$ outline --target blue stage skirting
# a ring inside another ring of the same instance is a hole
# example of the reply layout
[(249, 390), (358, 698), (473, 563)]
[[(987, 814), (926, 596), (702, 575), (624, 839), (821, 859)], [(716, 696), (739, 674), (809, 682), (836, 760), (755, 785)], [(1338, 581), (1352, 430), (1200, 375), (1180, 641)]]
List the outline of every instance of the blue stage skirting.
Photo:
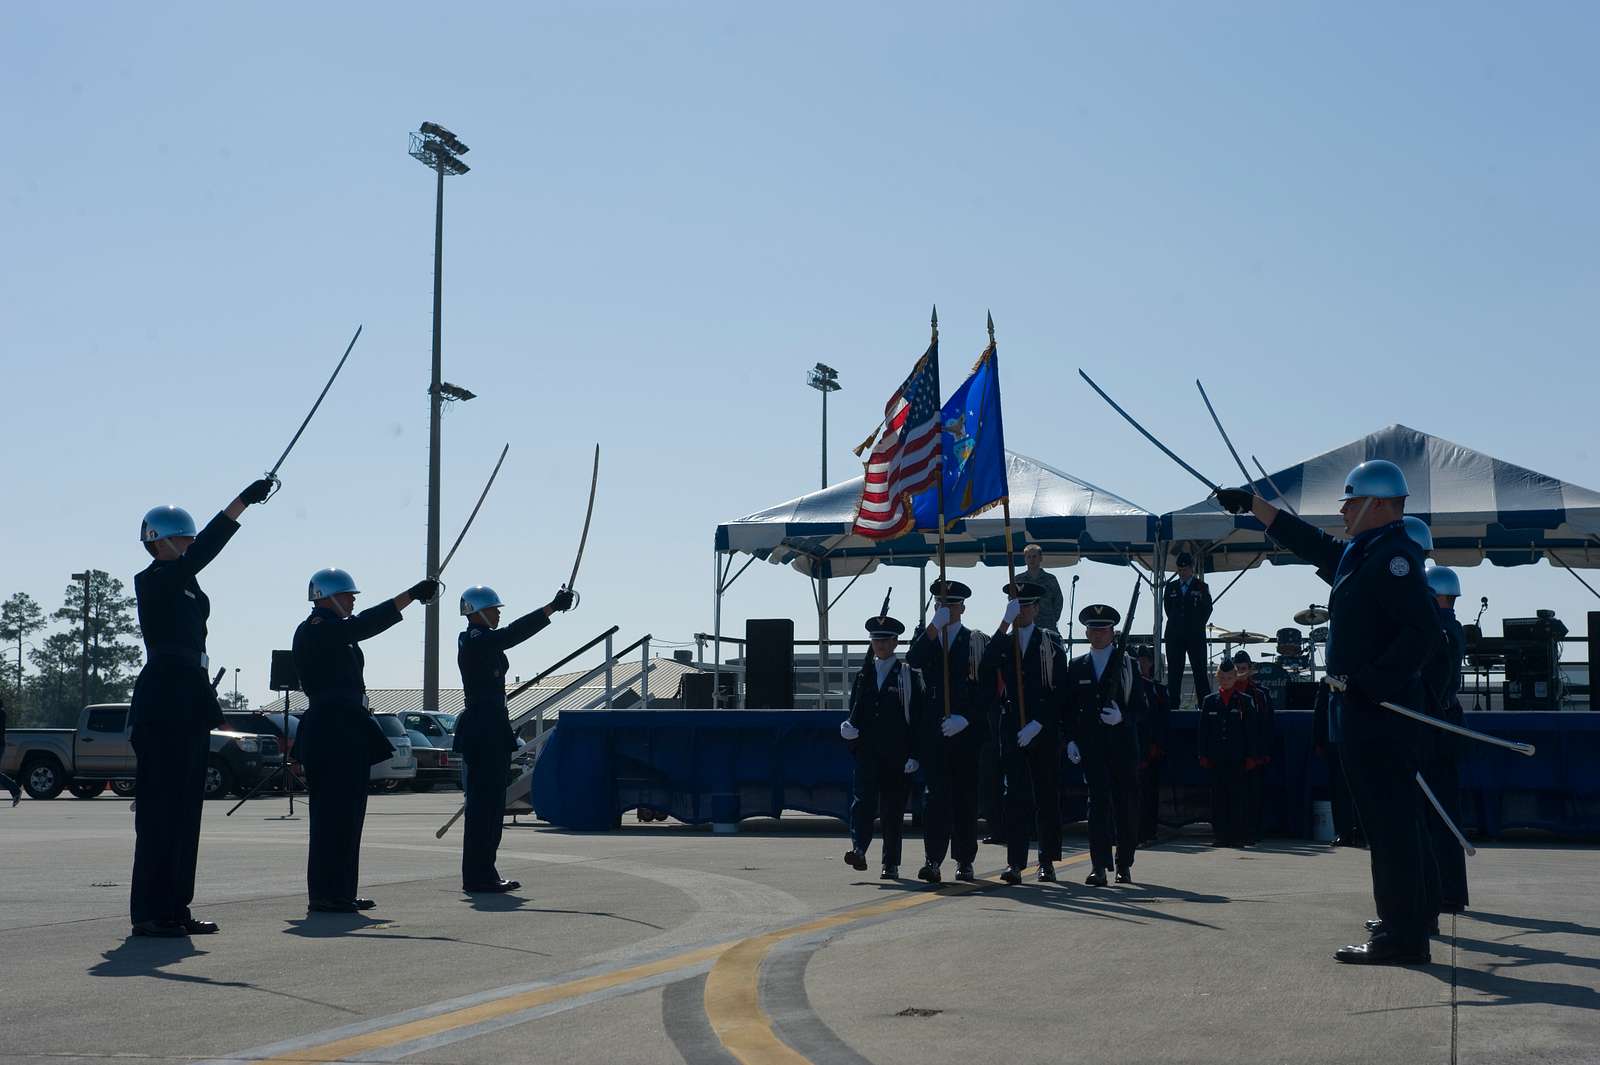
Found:
[[(602, 831), (618, 827), (622, 814), (643, 804), (689, 823), (727, 823), (794, 810), (842, 818), (847, 814), (853, 762), (837, 732), (845, 713), (835, 710), (564, 711), (539, 759), (532, 786), (533, 807), (539, 818), (569, 830)], [(1462, 829), (1490, 838), (1509, 828), (1537, 828), (1573, 836), (1600, 835), (1600, 712), (1497, 712), (1466, 715), (1467, 726), (1502, 737), (1533, 743), (1539, 750), (1532, 759), (1474, 741), (1462, 741)], [(1327, 763), (1312, 750), (1310, 712), (1279, 711), (1273, 760), (1266, 770), (1267, 828), (1275, 835), (1309, 837), (1311, 801), (1328, 798)], [(1209, 820), (1207, 780), (1194, 756), (1196, 712), (1173, 712), (1160, 780), (1163, 824), (1176, 825)], [(1069, 820), (1083, 817), (1082, 775), (1063, 761), (1063, 807)]]

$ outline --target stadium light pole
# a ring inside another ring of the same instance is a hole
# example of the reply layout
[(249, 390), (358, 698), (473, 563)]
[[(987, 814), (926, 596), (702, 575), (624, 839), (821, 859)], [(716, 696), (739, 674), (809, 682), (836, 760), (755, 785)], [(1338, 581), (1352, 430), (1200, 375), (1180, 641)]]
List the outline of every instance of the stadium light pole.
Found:
[[(821, 444), (821, 489), (828, 488), (827, 468), (827, 402), (829, 394), (840, 389), (837, 370), (819, 362), (807, 374), (807, 384), (821, 393), (822, 401)], [(830, 596), (828, 579), (825, 575), (818, 578), (818, 709), (825, 707), (826, 675), (828, 653)]]
[[(442, 241), (444, 177), (465, 174), (471, 169), (458, 158), (469, 150), (453, 133), (435, 123), (423, 121), (418, 131), (410, 134), (409, 154), (437, 174), (435, 229), (431, 381), (429, 389), (430, 407), (427, 553), (425, 570), (430, 575), (438, 573), (440, 541), (440, 454), (442, 387), (441, 377), (442, 301)], [(425, 637), (423, 681), (423, 710), (438, 710), (440, 620), (438, 598), (425, 606)]]

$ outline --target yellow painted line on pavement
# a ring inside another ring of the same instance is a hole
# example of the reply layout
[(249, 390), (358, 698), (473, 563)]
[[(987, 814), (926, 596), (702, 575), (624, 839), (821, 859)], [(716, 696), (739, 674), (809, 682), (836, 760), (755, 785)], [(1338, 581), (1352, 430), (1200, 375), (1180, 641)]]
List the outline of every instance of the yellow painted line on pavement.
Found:
[[(909, 909), (983, 888), (996, 886), (996, 881), (985, 879), (973, 883), (961, 882), (936, 890), (863, 906), (741, 941), (720, 954), (707, 977), (704, 998), (706, 1014), (714, 1033), (735, 1058), (745, 1065), (810, 1065), (810, 1060), (782, 1041), (774, 1031), (769, 1015), (760, 1007), (760, 968), (773, 946), (787, 939)], [(1090, 854), (1083, 853), (1056, 863), (1057, 868), (1090, 860)]]

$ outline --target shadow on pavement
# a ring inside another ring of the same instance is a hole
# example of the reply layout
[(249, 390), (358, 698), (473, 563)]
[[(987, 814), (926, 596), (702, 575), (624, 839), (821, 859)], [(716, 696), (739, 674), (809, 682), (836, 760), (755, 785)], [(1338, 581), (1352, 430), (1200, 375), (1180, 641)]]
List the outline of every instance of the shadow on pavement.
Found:
[(90, 976), (116, 978), (143, 977), (185, 984), (248, 990), (353, 1015), (360, 1015), (358, 1011), (323, 1001), (265, 987), (245, 981), (217, 980), (199, 975), (164, 971), (166, 966), (177, 964), (188, 958), (205, 957), (209, 952), (197, 949), (187, 938), (153, 939), (130, 936), (121, 945), (103, 953), (102, 960), (87, 971)]

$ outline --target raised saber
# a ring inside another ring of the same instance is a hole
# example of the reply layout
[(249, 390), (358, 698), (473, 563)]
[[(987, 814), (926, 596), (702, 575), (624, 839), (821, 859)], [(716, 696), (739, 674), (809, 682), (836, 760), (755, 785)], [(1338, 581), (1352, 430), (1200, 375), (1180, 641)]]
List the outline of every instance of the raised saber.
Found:
[(1456, 839), (1467, 856), (1475, 856), (1477, 852), (1444, 809), (1420, 771), (1415, 774), (1416, 781), (1440, 818)]
[(509, 443), (505, 444), (486, 484), (460, 533), (434, 575), (435, 579), (441, 576), (456, 552), (474, 521), (494, 482), (509, 450)]
[[(1508, 749), (1531, 758), (1536, 752), (1534, 745), (1527, 743), (1507, 740), (1466, 728), (1441, 719), (1432, 717), (1409, 708), (1387, 701), (1380, 701), (1380, 706), (1419, 722), (1456, 735)], [(1347, 685), (1343, 678), (1328, 674), (1323, 678), (1330, 688), (1339, 692), (1346, 691)]]
[(1214, 494), (1221, 489), (1218, 485), (1206, 477), (1175, 453), (1147, 430), (1120, 406), (1080, 368), (1079, 374), (1105, 401), (1144, 437), (1166, 455), (1203, 484)]
[(298, 441), (340, 372), (362, 331), (363, 326), (358, 325), (354, 335), (330, 377), (311, 408), (279, 458), (266, 475), (267, 479), (278, 482), (277, 472)]
[(1246, 486), (1250, 485), (1253, 479), (1248, 472), (1240, 456), (1222, 425), (1218, 416), (1201, 381), (1197, 378), (1195, 383), (1213, 421), (1242, 475)]
[(1274, 493), (1278, 500), (1293, 516), (1298, 517), (1298, 512), (1295, 508), (1287, 499), (1268, 473), (1258, 458), (1252, 454), (1252, 461), (1261, 473), (1264, 480)]
[(569, 580), (563, 589), (575, 593), (575, 582), (584, 552), (591, 521), (596, 492), (600, 454), (600, 447), (598, 442), (595, 447), (589, 496), (585, 519), (576, 556)]

